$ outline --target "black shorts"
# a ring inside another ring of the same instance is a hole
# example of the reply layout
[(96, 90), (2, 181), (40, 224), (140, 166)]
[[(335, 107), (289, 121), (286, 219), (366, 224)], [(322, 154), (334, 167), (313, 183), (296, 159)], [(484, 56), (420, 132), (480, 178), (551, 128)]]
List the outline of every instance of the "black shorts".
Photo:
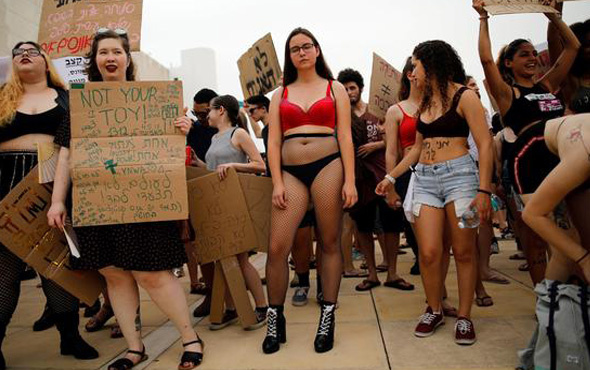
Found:
[(379, 197), (366, 204), (350, 212), (350, 216), (354, 221), (359, 232), (364, 233), (373, 233), (376, 223), (377, 213), (380, 218), (380, 225), (382, 228), (384, 233), (398, 233), (404, 231), (403, 223), (404, 215), (402, 209), (396, 210), (393, 209), (388, 206), (384, 198)]
[(542, 182), (552, 170), (556, 167), (559, 162), (559, 157), (549, 151), (545, 143), (544, 132), (546, 121), (542, 121), (535, 124), (520, 135), (514, 144), (508, 159), (508, 169), (510, 180), (518, 194), (530, 194), (534, 193)]

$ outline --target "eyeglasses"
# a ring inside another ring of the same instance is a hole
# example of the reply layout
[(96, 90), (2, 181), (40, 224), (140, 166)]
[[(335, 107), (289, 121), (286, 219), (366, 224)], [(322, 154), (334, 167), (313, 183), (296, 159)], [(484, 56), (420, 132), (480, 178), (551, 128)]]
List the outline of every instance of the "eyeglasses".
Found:
[(110, 31), (111, 31), (122, 37), (127, 37), (128, 35), (127, 30), (120, 28), (111, 29), (106, 27), (102, 27), (97, 29), (96, 34), (104, 34)]
[(39, 49), (33, 48), (26, 49), (22, 48), (16, 48), (12, 50), (13, 59), (14, 58), (18, 56), (24, 56), (25, 52), (29, 57), (37, 57), (41, 55), (41, 51)]
[(291, 54), (298, 54), (302, 50), (306, 53), (311, 51), (315, 46), (315, 44), (311, 43), (307, 43), (300, 46), (296, 46), (292, 47), (289, 49)]

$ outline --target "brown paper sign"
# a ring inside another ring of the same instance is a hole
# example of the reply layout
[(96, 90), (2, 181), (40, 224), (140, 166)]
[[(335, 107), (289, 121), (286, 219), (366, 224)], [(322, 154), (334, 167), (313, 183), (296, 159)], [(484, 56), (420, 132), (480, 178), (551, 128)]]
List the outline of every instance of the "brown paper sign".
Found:
[(239, 58), (238, 62), (238, 66), (240, 73), (240, 80), (244, 96), (246, 99), (252, 96), (260, 94), (266, 94), (280, 86), (282, 73), (270, 32), (254, 44), (250, 49)]
[(251, 220), (247, 204), (237, 174), (234, 169), (229, 169), (227, 178), (220, 180), (217, 172), (188, 181), (188, 185), (190, 204), (190, 220), (196, 235), (196, 253), (199, 263), (208, 263), (255, 249), (257, 245), (257, 236)]
[(99, 28), (121, 29), (126, 30), (131, 43), (131, 51), (140, 51), (140, 40), (142, 17), (142, 0), (43, 0), (43, 4), (38, 37), (38, 42), (52, 59), (68, 56), (84, 56), (90, 49), (94, 35)]
[[(272, 193), (273, 187), (271, 178), (248, 174), (238, 173), (239, 182), (246, 201), (251, 220), (256, 233), (257, 241), (255, 250), (259, 252), (267, 252), (269, 243), (270, 225), (272, 201)], [(194, 167), (187, 167), (187, 181), (211, 174), (212, 172), (202, 168)], [(189, 199), (189, 207), (193, 207), (197, 204)]]
[(72, 270), (69, 264), (70, 253), (65, 237), (61, 231), (51, 228), (47, 223), (47, 212), (51, 203), (52, 185), (38, 183), (38, 171), (35, 167), (0, 203), (0, 242), (18, 257), (31, 266), (43, 276), (54, 281), (70, 293), (90, 305), (95, 301), (106, 285), (102, 277), (97, 271), (78, 271)]
[(555, 8), (546, 5), (542, 5), (542, 0), (486, 0), (485, 10), (489, 12), (492, 15), (514, 14), (523, 13), (555, 13), (559, 12)]
[(374, 115), (381, 120), (384, 120), (387, 111), (389, 107), (398, 102), (398, 93), (401, 83), (401, 73), (392, 66), (386, 61), (375, 53), (373, 53), (373, 63), (370, 87), (370, 91), (368, 109), (369, 113)]
[(177, 220), (188, 219), (188, 204), (185, 177), (185, 137), (174, 125), (174, 121), (181, 114), (182, 100), (182, 84), (178, 81), (160, 82), (88, 83), (79, 88), (70, 89), (70, 100), (72, 140), (70, 145), (73, 188), (73, 225), (79, 226)]

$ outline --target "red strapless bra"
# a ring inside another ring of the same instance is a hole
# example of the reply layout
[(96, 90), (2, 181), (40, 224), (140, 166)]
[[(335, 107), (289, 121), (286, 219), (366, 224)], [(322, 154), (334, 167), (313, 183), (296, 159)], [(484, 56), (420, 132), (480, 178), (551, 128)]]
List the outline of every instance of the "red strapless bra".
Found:
[(313, 103), (306, 113), (300, 106), (290, 102), (288, 99), (288, 88), (284, 87), (283, 98), (280, 104), (280, 111), (281, 127), (283, 133), (294, 128), (305, 125), (310, 125), (323, 126), (334, 129), (336, 122), (336, 116), (335, 103), (331, 96), (332, 81), (329, 81), (325, 97)]

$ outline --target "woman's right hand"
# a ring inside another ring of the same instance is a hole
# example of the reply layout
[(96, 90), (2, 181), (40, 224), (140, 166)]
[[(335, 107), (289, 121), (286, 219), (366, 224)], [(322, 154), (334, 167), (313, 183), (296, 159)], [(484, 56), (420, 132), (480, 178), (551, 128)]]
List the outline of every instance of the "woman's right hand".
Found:
[(393, 185), (392, 184), (389, 180), (385, 179), (384, 178), (377, 186), (375, 190), (375, 194), (382, 196), (387, 196), (388, 192), (392, 190), (393, 189)]
[(285, 188), (283, 184), (278, 184), (280, 185), (274, 185), (273, 188), (272, 201), (274, 206), (282, 210), (286, 209), (287, 205), (287, 197)]
[(484, 7), (485, 5), (485, 1), (483, 0), (472, 0), (472, 6), (480, 16), (487, 16), (488, 14)]
[(52, 204), (47, 214), (48, 222), (49, 226), (63, 230), (67, 214), (67, 211), (64, 203), (59, 202), (57, 203), (52, 203)]
[(394, 187), (386, 196), (386, 202), (390, 208), (395, 209), (399, 209), (404, 205), (400, 196), (396, 191)]

